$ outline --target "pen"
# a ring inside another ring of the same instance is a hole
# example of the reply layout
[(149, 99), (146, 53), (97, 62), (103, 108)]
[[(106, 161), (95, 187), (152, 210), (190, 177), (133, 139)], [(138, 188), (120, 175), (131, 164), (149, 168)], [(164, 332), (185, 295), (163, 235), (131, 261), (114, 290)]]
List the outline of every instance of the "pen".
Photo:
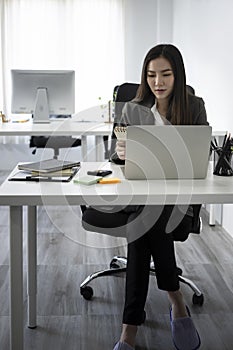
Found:
[(216, 137), (214, 137), (214, 142), (216, 146), (217, 147), (218, 147), (218, 143), (217, 142)]
[(224, 136), (223, 143), (222, 144), (222, 148), (224, 148), (228, 134), (227, 132)]
[(67, 182), (67, 180), (52, 179), (50, 178), (37, 178), (28, 176), (27, 175), (25, 179), (26, 181), (39, 182)]

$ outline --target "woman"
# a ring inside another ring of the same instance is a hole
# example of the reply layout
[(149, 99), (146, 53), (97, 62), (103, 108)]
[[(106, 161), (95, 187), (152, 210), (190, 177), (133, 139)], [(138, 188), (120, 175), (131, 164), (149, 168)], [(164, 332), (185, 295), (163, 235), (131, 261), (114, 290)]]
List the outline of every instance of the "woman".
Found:
[[(149, 226), (146, 233), (142, 232), (140, 237), (128, 243), (128, 249), (126, 283), (126, 293), (122, 332), (119, 342), (115, 345), (114, 350), (132, 350), (135, 346), (137, 327), (143, 322), (145, 305), (148, 289), (151, 255), (155, 263), (157, 283), (160, 289), (167, 291), (171, 306), (170, 313), (172, 336), (175, 347), (180, 350), (192, 350), (200, 348), (200, 338), (191, 318), (189, 311), (184, 301), (180, 290), (174, 251), (174, 236), (183, 240), (187, 238), (189, 233), (193, 231), (194, 214), (193, 207), (179, 208), (172, 206), (165, 206), (159, 209), (154, 206), (135, 208), (134, 218), (144, 213), (144, 217), (157, 217)], [(147, 53), (143, 65), (140, 85), (135, 99), (125, 105), (121, 118), (117, 122), (121, 124), (131, 125), (150, 124), (165, 124), (182, 125), (197, 124), (208, 125), (204, 103), (202, 99), (195, 96), (187, 91), (185, 71), (182, 56), (178, 49), (170, 44), (162, 44), (154, 47)], [(116, 162), (125, 160), (125, 141), (116, 141), (116, 153), (111, 159)], [(170, 234), (166, 233), (167, 224), (176, 210), (181, 219), (178, 224)], [(132, 215), (129, 221), (132, 221)]]
[[(184, 302), (180, 289), (174, 250), (174, 240), (184, 241), (188, 236), (190, 232), (199, 232), (199, 216), (200, 206), (173, 206), (169, 205), (163, 206), (134, 206), (130, 205), (125, 207), (105, 206), (90, 207), (83, 212), (83, 228), (92, 231), (127, 237), (128, 243), (125, 304), (123, 316), (123, 324), (121, 336), (119, 342), (115, 345), (114, 350), (134, 350), (137, 328), (144, 320), (144, 308), (147, 296), (151, 255), (155, 263), (158, 288), (167, 291), (171, 306), (170, 312), (172, 336), (175, 347), (179, 350), (192, 350), (200, 348), (200, 339), (190, 316), (189, 311)], [(207, 125), (206, 113), (203, 100), (195, 96), (187, 91), (185, 71), (182, 57), (179, 51), (175, 46), (162, 44), (151, 49), (146, 56), (143, 64), (141, 82), (135, 99), (125, 104), (121, 116), (116, 118), (115, 125), (166, 124), (178, 125), (183, 124), (194, 124)], [(125, 143), (121, 141), (116, 141), (116, 151), (111, 158), (112, 162), (123, 163), (125, 158)]]

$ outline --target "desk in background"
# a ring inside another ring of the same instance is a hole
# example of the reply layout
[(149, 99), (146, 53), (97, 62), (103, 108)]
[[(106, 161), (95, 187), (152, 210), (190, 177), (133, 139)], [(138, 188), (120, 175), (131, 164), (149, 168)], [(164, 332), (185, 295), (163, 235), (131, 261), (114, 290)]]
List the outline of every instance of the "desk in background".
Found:
[(84, 122), (76, 121), (75, 118), (71, 118), (63, 120), (53, 120), (49, 123), (42, 124), (38, 123), (35, 124), (30, 120), (26, 122), (20, 122), (16, 123), (14, 122), (0, 123), (0, 136), (67, 136), (81, 136), (82, 145), (81, 146), (82, 158), (83, 162), (87, 160), (87, 136), (95, 136), (95, 143), (96, 161), (101, 161), (103, 158), (103, 142), (102, 137), (106, 135), (108, 136), (111, 135), (112, 129), (112, 123), (106, 123)]
[(0, 187), (0, 205), (10, 206), (10, 305), (11, 327), (11, 350), (23, 350), (23, 270), (23, 251), (22, 247), (23, 225), (23, 206), (28, 206), (28, 223), (28, 323), (30, 327), (36, 327), (36, 238), (37, 234), (36, 229), (37, 222), (36, 209), (37, 205), (78, 205), (82, 204), (97, 205), (105, 204), (117, 205), (140, 204), (154, 205), (169, 204), (185, 204), (189, 203), (193, 204), (206, 203), (233, 203), (233, 177), (220, 177), (212, 175), (212, 168), (210, 168), (206, 179), (200, 180), (168, 180), (130, 181), (124, 179), (123, 174), (119, 166), (106, 162), (104, 163), (83, 163), (79, 174), (86, 174), (87, 170), (92, 170), (105, 167), (113, 171), (113, 176), (122, 178), (122, 182), (118, 184), (104, 185), (97, 184), (91, 186), (79, 185), (72, 183), (47, 183), (21, 182), (19, 187), (17, 182), (13, 183), (6, 180)]
[[(68, 136), (81, 136), (82, 144), (82, 160), (87, 162), (87, 136), (95, 136), (96, 157), (96, 161), (101, 161), (103, 156), (102, 146), (102, 137), (106, 135), (106, 136), (110, 136), (112, 132), (112, 123), (108, 123), (86, 122), (79, 121), (74, 118), (63, 120), (53, 120), (49, 123), (42, 124), (38, 123), (34, 124), (31, 119), (26, 122), (20, 122), (16, 123), (11, 121), (6, 123), (0, 123), (0, 136)], [(213, 131), (212, 136), (216, 138), (219, 142), (221, 138), (225, 135), (226, 131)]]

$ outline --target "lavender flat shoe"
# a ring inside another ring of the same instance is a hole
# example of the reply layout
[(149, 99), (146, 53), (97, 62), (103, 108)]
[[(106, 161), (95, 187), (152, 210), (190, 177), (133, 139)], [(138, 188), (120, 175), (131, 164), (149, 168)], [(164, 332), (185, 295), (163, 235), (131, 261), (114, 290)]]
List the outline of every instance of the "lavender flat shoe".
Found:
[(127, 344), (128, 343), (122, 342), (118, 342), (115, 346), (113, 350), (134, 350), (134, 348)]
[(174, 345), (177, 350), (196, 350), (200, 348), (201, 343), (199, 335), (197, 331), (191, 318), (190, 312), (187, 306), (188, 317), (178, 318), (174, 320), (172, 318), (172, 309), (170, 309), (170, 321), (173, 341)]

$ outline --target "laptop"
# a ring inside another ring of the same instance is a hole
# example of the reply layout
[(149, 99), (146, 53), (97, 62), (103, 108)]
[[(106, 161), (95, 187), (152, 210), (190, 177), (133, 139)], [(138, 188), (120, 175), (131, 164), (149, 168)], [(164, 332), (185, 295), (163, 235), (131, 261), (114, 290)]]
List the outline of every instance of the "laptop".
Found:
[(67, 169), (69, 169), (80, 166), (80, 162), (70, 161), (64, 160), (60, 160), (53, 158), (51, 159), (43, 160), (38, 162), (26, 163), (18, 164), (18, 169), (21, 170), (32, 172), (38, 172), (42, 173), (47, 174), (51, 172), (59, 171)]
[(138, 126), (127, 126), (126, 149), (126, 158), (124, 172), (125, 178), (130, 180), (153, 179), (202, 179), (206, 177), (208, 168), (212, 130), (211, 126), (195, 125), (190, 126), (186, 125), (179, 126), (165, 125), (160, 126), (152, 125)]

